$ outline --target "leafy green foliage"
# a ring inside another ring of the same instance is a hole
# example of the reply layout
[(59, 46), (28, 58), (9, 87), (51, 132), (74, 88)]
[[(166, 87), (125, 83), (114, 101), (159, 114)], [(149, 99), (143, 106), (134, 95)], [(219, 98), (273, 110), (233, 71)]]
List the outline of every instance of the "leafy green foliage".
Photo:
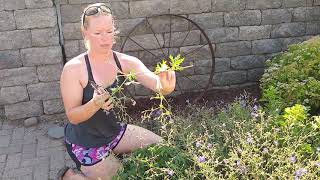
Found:
[(169, 66), (168, 63), (166, 60), (164, 60), (160, 63), (157, 64), (155, 69), (155, 73), (158, 74), (161, 72), (170, 70), (175, 71), (181, 71), (187, 68), (191, 67), (192, 66), (187, 66), (185, 67), (181, 66), (185, 59), (183, 56), (182, 58), (180, 54), (179, 54), (175, 57), (174, 58), (171, 54), (169, 57)]
[(179, 54), (175, 57), (174, 57), (171, 55), (169, 56), (171, 68), (173, 71), (180, 71), (184, 69), (185, 68), (181, 67), (181, 64), (184, 62), (185, 58), (182, 58), (180, 54)]
[(187, 176), (187, 170), (193, 166), (193, 162), (189, 156), (184, 152), (177, 148), (173, 146), (163, 145), (154, 145), (144, 149), (140, 149), (134, 152), (131, 156), (132, 157), (128, 159), (123, 163), (123, 167), (119, 174), (113, 179), (157, 179), (161, 180), (167, 178), (173, 179), (177, 179), (178, 176), (183, 177)]
[(266, 107), (270, 110), (280, 109), (281, 110), (288, 106), (292, 106), (297, 103), (302, 104), (311, 108), (311, 113), (318, 113), (320, 106), (320, 38), (318, 37), (303, 43), (290, 46), (288, 52), (283, 53), (266, 62), (268, 67), (261, 80), (261, 86), (263, 90), (263, 94), (262, 101), (267, 102)]
[(155, 128), (163, 129), (165, 125), (167, 133), (163, 133), (162, 136), (165, 140), (162, 144), (139, 150), (123, 160), (124, 166), (116, 178), (121, 179), (241, 179), (318, 179), (320, 176), (320, 116), (310, 116), (306, 107), (299, 104), (285, 109), (284, 115), (271, 115), (262, 111), (261, 107), (257, 106), (255, 101), (251, 100), (246, 96), (242, 96), (235, 102), (231, 104), (220, 108), (217, 113), (215, 109), (202, 106), (190, 105), (184, 109), (179, 109), (179, 115), (172, 115), (172, 119), (168, 120), (161, 120), (162, 123)]
[[(269, 67), (262, 79), (263, 97), (266, 107), (258, 107), (256, 101), (249, 98), (245, 95), (240, 97), (233, 103), (221, 108), (217, 113), (215, 109), (190, 104), (184, 109), (179, 109), (179, 112), (171, 112), (170, 106), (162, 94), (158, 94), (153, 98), (160, 101), (159, 106), (147, 112), (146, 121), (152, 119), (157, 121), (153, 127), (165, 140), (160, 144), (151, 146), (137, 151), (123, 159), (123, 167), (114, 179), (255, 179), (319, 179), (320, 175), (320, 116), (312, 116), (319, 108), (319, 85), (320, 67), (319, 63), (320, 41), (316, 39), (304, 44), (291, 46), (288, 52), (278, 56), (267, 63)], [(166, 60), (156, 66), (156, 73), (173, 69), (182, 71), (181, 65), (183, 61), (180, 56), (171, 57), (169, 66)]]

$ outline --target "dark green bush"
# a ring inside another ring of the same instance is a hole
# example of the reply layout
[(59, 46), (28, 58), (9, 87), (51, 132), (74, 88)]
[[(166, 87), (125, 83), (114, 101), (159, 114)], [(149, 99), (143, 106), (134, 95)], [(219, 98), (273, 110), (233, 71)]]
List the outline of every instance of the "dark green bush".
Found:
[(262, 99), (260, 99), (266, 103), (266, 108), (272, 111), (277, 110), (282, 111), (285, 107), (292, 106), (298, 103), (310, 107), (311, 111), (310, 112), (314, 114), (319, 113), (320, 103), (320, 38), (316, 37), (308, 41), (290, 46), (288, 51), (277, 56), (266, 62), (267, 68), (261, 80), (261, 85), (263, 92)]
[(248, 101), (248, 98), (239, 98), (239, 100), (215, 112), (213, 108), (209, 108), (202, 106), (190, 105), (185, 110), (180, 110), (180, 114), (174, 117), (173, 122), (167, 130), (169, 133), (163, 136), (165, 140), (161, 145), (157, 145), (142, 149), (137, 151), (123, 159), (123, 167), (115, 179), (119, 180), (126, 179), (132, 180), (149, 179), (191, 180), (248, 179), (320, 179), (320, 116), (310, 116), (309, 109), (302, 105), (298, 104), (284, 109), (283, 115), (269, 116), (267, 112), (263, 112), (261, 107), (255, 105), (255, 101)]
[(177, 179), (177, 177), (187, 177), (187, 170), (194, 166), (193, 160), (186, 153), (182, 151), (178, 148), (174, 146), (164, 145), (154, 145), (147, 148), (137, 150), (128, 158), (123, 163), (123, 168), (114, 179), (156, 179), (160, 180), (165, 179)]

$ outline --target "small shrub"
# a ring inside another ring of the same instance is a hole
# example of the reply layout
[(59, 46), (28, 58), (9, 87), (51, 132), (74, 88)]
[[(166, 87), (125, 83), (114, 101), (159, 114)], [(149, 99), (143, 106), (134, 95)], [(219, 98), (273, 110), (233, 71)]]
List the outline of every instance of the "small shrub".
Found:
[(163, 145), (154, 145), (144, 149), (140, 149), (131, 154), (129, 158), (125, 159), (122, 170), (119, 172), (117, 177), (114, 177), (114, 179), (157, 179), (159, 180), (171, 178), (172, 179), (177, 179), (177, 177), (187, 177), (187, 170), (194, 166), (194, 164), (190, 156), (178, 148), (173, 146)]
[(318, 37), (302, 43), (289, 46), (288, 52), (283, 53), (270, 60), (267, 61), (267, 68), (261, 80), (261, 85), (263, 92), (262, 98), (261, 100), (266, 102), (266, 107), (271, 111), (282, 111), (285, 107), (292, 106), (298, 103), (310, 107), (311, 113), (319, 113), (320, 103), (320, 38)]
[(137, 151), (128, 157), (124, 159), (123, 168), (115, 179), (206, 179), (210, 180), (221, 179), (319, 179), (320, 175), (320, 116), (311, 116), (307, 107), (298, 104), (285, 109), (283, 115), (270, 115), (262, 111), (262, 108), (256, 105), (255, 101), (250, 101), (244, 96), (233, 103), (224, 107), (220, 108), (219, 112), (215, 112), (213, 108), (202, 106), (190, 105), (184, 110), (180, 109), (179, 114), (175, 116), (171, 119), (163, 120), (157, 128), (167, 132), (161, 135), (166, 139), (161, 145), (156, 145), (143, 149)]

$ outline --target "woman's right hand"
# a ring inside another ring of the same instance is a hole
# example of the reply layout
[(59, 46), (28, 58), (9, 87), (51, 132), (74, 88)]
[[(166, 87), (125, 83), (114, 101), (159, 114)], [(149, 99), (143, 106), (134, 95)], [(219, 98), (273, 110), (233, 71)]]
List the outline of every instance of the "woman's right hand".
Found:
[(112, 108), (113, 108), (113, 106), (112, 101), (110, 97), (111, 97), (108, 91), (105, 90), (101, 87), (98, 88), (98, 89), (94, 91), (93, 100), (94, 104), (98, 107), (108, 111)]

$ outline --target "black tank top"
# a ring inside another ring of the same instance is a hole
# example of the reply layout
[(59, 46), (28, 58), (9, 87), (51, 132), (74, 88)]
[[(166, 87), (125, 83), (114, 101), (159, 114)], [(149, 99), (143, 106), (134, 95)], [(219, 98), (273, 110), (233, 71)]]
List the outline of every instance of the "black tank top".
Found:
[[(65, 128), (65, 137), (69, 142), (89, 148), (96, 147), (100, 147), (110, 142), (119, 134), (120, 130), (120, 125), (118, 120), (115, 114), (114, 110), (110, 110), (108, 115), (100, 108), (92, 117), (85, 121), (76, 125), (74, 124), (68, 123)], [(85, 104), (93, 98), (94, 89), (90, 85), (89, 81), (95, 82), (93, 77), (89, 59), (87, 54), (84, 55), (87, 68), (88, 76), (88, 82), (87, 86), (83, 89), (83, 97), (82, 104)], [(119, 86), (123, 82), (124, 78), (118, 73), (116, 79), (111, 86), (105, 88), (111, 93), (110, 89)], [(120, 63), (115, 53), (113, 52), (114, 59), (116, 63), (118, 68), (122, 71)]]

